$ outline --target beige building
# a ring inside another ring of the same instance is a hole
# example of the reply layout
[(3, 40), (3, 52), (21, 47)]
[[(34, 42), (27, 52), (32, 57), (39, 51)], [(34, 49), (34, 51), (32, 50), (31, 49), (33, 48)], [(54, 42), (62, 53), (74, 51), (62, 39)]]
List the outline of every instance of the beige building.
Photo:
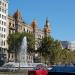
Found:
[[(8, 15), (9, 25), (9, 34), (11, 34), (16, 32), (20, 32), (21, 34), (21, 32), (34, 33), (35, 35), (35, 41), (36, 39), (35, 45), (35, 49), (36, 51), (38, 46), (39, 46), (38, 42), (40, 42), (39, 37), (41, 39), (45, 36), (43, 35), (48, 35), (46, 36), (50, 35), (50, 29), (49, 25), (50, 25), (48, 21), (48, 19), (46, 19), (46, 22), (44, 26), (44, 28), (42, 31), (39, 27), (38, 29), (38, 24), (36, 20), (33, 20), (30, 26), (29, 24), (28, 24), (23, 21), (25, 20), (23, 20), (20, 12), (19, 11), (18, 9), (14, 14), (15, 15), (9, 16)], [(9, 61), (14, 61), (15, 59), (14, 52), (13, 52), (9, 54)], [(30, 57), (27, 57), (29, 61), (30, 63), (32, 59), (33, 59), (32, 56), (28, 56)], [(30, 58), (31, 60), (29, 60)]]

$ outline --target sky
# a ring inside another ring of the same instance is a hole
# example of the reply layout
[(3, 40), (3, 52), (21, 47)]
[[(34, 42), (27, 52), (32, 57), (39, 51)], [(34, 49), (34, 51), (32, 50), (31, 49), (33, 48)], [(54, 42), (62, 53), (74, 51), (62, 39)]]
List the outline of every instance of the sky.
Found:
[(51, 32), (51, 36), (55, 39), (64, 41), (68, 40), (66, 41), (75, 41), (75, 0), (10, 0), (8, 1), (9, 5), (9, 9), (8, 12), (9, 10), (9, 15), (13, 15), (16, 10), (19, 9), (19, 11), (20, 11), (23, 18), (26, 23), (31, 24), (31, 22), (35, 19), (36, 19), (38, 23), (38, 27), (43, 28), (45, 23), (46, 18), (47, 16), (50, 23)]

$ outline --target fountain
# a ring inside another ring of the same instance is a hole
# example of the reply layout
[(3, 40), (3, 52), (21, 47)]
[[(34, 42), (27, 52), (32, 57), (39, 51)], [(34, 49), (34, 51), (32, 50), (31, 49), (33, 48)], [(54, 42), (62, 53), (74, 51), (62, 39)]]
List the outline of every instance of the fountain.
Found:
[[(26, 36), (25, 36), (22, 41), (21, 48), (20, 46), (19, 58), (18, 57), (19, 61), (19, 66), (22, 67), (28, 67), (30, 63), (28, 63), (28, 60), (31, 60), (33, 63), (33, 59), (29, 59), (26, 57), (31, 57), (31, 56), (27, 54), (27, 41)], [(31, 62), (31, 64), (32, 64), (32, 63)]]
[(19, 59), (20, 63), (27, 63), (27, 40), (25, 36), (22, 41), (21, 47), (20, 50), (20, 61)]
[[(10, 62), (7, 64), (11, 64), (16, 65), (14, 66), (21, 68), (19, 69), (23, 68), (27, 68), (25, 67), (29, 68), (27, 67), (32, 68), (36, 65), (41, 63), (33, 63), (33, 56), (29, 55), (28, 56), (27, 49), (27, 41), (26, 36), (25, 36), (22, 41), (19, 52), (17, 58), (18, 61), (16, 62)], [(29, 61), (31, 62), (28, 62)]]

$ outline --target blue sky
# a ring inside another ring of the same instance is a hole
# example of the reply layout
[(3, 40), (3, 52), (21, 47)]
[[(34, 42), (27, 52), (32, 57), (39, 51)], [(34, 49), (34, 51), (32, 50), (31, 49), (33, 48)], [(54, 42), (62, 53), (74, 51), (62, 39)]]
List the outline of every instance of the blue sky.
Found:
[(44, 26), (46, 17), (48, 17), (48, 19), (51, 25), (51, 31), (52, 29), (51, 33), (52, 37), (59, 40), (62, 40), (75, 41), (75, 0), (9, 0), (9, 15), (13, 15), (14, 12), (18, 9), (20, 10), (23, 18), (25, 22), (28, 22), (26, 23), (31, 24), (32, 20), (35, 19), (36, 19), (40, 28), (44, 28), (42, 27)]

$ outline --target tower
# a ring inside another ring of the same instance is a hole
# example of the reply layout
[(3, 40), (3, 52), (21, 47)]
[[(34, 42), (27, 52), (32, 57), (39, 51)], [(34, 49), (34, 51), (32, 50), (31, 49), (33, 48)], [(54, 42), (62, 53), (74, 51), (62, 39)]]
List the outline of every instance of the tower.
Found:
[(33, 32), (35, 37), (35, 42), (36, 40), (35, 45), (35, 50), (37, 50), (38, 45), (37, 40), (38, 42), (38, 25), (36, 20), (33, 20), (31, 26), (33, 28)]
[(33, 29), (33, 33), (36, 33), (38, 28), (37, 23), (37, 21), (35, 20), (33, 20), (31, 26)]
[(19, 22), (22, 22), (22, 18), (20, 13), (18, 9), (17, 10), (13, 16), (15, 20), (15, 31), (18, 32), (19, 32)]
[(51, 31), (50, 29), (50, 25), (47, 17), (45, 22), (44, 29), (44, 36), (49, 36)]
[(8, 46), (7, 43), (8, 29), (8, 0), (0, 0), (0, 60), (6, 60), (7, 56), (8, 56), (7, 53)]

